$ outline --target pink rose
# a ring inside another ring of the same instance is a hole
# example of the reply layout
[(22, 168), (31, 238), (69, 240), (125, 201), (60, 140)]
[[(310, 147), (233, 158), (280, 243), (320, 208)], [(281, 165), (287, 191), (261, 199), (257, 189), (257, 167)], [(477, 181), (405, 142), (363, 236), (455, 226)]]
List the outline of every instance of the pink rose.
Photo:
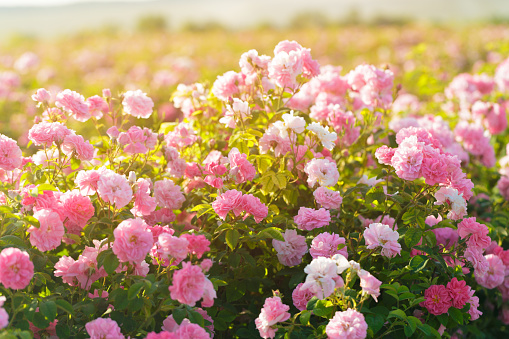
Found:
[(458, 281), (457, 278), (453, 278), (447, 285), (446, 287), (448, 291), (452, 301), (452, 306), (459, 309), (463, 308), (470, 298), (470, 292), (471, 288), (467, 285), (465, 281)]
[(360, 285), (362, 289), (363, 292), (368, 294), (372, 296), (375, 301), (378, 302), (377, 298), (380, 294), (380, 287), (382, 283), (382, 282), (377, 279), (373, 276), (367, 271), (363, 269), (362, 269), (357, 272), (357, 273), (360, 279)]
[(242, 192), (235, 190), (229, 190), (224, 193), (218, 196), (212, 204), (214, 210), (223, 221), (231, 210), (234, 212), (235, 216), (239, 216), (242, 212), (243, 198)]
[(156, 181), (154, 185), (154, 196), (158, 205), (158, 206), (171, 209), (171, 210), (180, 209), (182, 205), (185, 200), (185, 198), (180, 189), (181, 186), (175, 185), (173, 181), (165, 178), (164, 180)]
[(141, 118), (146, 119), (150, 117), (153, 111), (154, 102), (144, 93), (139, 89), (135, 91), (128, 91), (124, 93), (122, 104), (124, 109), (124, 112), (137, 118)]
[(301, 311), (305, 310), (308, 302), (315, 294), (311, 289), (307, 288), (302, 288), (303, 283), (299, 283), (293, 291), (292, 294), (293, 303), (295, 307)]
[(49, 209), (41, 209), (34, 213), (34, 217), (39, 221), (40, 225), (39, 227), (32, 226), (27, 230), (30, 234), (30, 243), (41, 251), (45, 252), (56, 248), (60, 245), (65, 232), (64, 227), (59, 214)]
[(347, 309), (349, 310), (343, 312), (337, 311), (334, 316), (327, 325), (325, 330), (329, 339), (341, 339), (345, 338), (352, 339), (361, 339), (366, 338), (367, 334), (367, 330), (368, 326), (362, 313), (352, 309)]
[(194, 306), (203, 296), (205, 289), (205, 282), (206, 278), (201, 268), (188, 262), (184, 262), (181, 269), (174, 272), (172, 285), (169, 286), (169, 290), (171, 294), (171, 298), (189, 306)]
[(273, 239), (272, 242), (274, 249), (276, 250), (278, 259), (280, 263), (286, 266), (294, 266), (300, 264), (302, 260), (302, 258), (308, 250), (305, 237), (297, 234), (296, 230), (286, 230), (283, 234), (285, 241), (280, 241)]
[(266, 299), (260, 314), (258, 318), (255, 319), (256, 328), (258, 329), (262, 338), (273, 338), (277, 329), (277, 328), (272, 327), (279, 322), (287, 321), (290, 317), (290, 313), (288, 311), (290, 307), (282, 303), (281, 298), (277, 297), (268, 298)]
[(113, 320), (108, 318), (98, 318), (85, 324), (86, 332), (90, 335), (90, 339), (101, 339), (105, 338), (112, 339), (122, 339), (126, 338), (122, 335), (121, 330), (117, 323)]
[(432, 314), (435, 315), (439, 315), (447, 312), (452, 305), (452, 300), (448, 290), (445, 286), (441, 285), (431, 285), (425, 292), (424, 296), (426, 301), (421, 302), (419, 306), (424, 307)]
[(345, 238), (341, 237), (340, 238), (338, 234), (325, 232), (319, 234), (313, 239), (311, 244), (310, 253), (313, 258), (321, 257), (325, 257), (330, 258), (336, 254), (342, 254), (346, 258), (348, 258), (348, 254), (346, 246), (339, 250), (338, 249), (339, 244), (345, 244)]
[(502, 260), (497, 256), (493, 254), (489, 254), (485, 256), (488, 264), (488, 269), (486, 274), (475, 274), (476, 281), (482, 286), (487, 288), (492, 289), (500, 285), (504, 282), (505, 276), (505, 272), (506, 268)]
[(55, 105), (72, 114), (72, 115), (77, 121), (84, 122), (88, 120), (91, 116), (88, 105), (85, 101), (85, 98), (80, 94), (74, 91), (67, 89), (57, 94), (56, 98)]
[(382, 247), (381, 254), (384, 256), (391, 258), (395, 256), (396, 254), (400, 254), (401, 246), (398, 242), (399, 237), (399, 233), (391, 229), (389, 225), (385, 225), (380, 223), (374, 223), (369, 225), (369, 227), (365, 229), (364, 234), (365, 241), (368, 249), (374, 249), (378, 247)]
[(323, 208), (316, 210), (309, 208), (304, 207), (300, 207), (299, 212), (298, 210), (298, 215), (294, 217), (294, 221), (297, 225), (299, 229), (303, 230), (307, 230), (309, 231), (313, 229), (318, 228), (329, 225), (331, 219), (329, 211)]
[(317, 203), (322, 207), (329, 209), (340, 209), (342, 202), (342, 198), (339, 192), (330, 189), (326, 187), (320, 187), (315, 190), (313, 194)]
[(0, 253), (0, 283), (2, 283), (5, 288), (19, 289), (23, 289), (28, 286), (34, 274), (34, 266), (27, 253), (16, 248), (11, 247), (3, 249)]
[(22, 151), (14, 140), (0, 133), (0, 168), (7, 171), (11, 171), (21, 166), (22, 162)]
[(140, 217), (135, 219), (128, 219), (121, 222), (115, 229), (113, 233), (115, 238), (112, 248), (114, 253), (116, 254), (120, 262), (138, 262), (143, 261), (153, 245), (153, 238), (151, 232), (148, 228), (148, 226)]

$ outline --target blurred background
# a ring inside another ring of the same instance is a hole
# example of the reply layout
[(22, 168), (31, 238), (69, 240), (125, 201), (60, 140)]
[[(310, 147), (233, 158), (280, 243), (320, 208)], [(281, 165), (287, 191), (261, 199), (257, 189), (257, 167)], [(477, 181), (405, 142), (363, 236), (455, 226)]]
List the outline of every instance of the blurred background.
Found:
[(238, 60), (243, 52), (253, 49), (272, 57), (275, 44), (283, 40), (296, 40), (303, 46), (311, 49), (312, 56), (322, 65), (341, 65), (344, 74), (361, 63), (390, 67), (404, 93), (410, 93), (433, 105), (439, 105), (444, 89), (456, 75), (464, 72), (493, 74), (496, 65), (509, 55), (509, 0), (503, 0), (254, 0), (87, 0), (0, 0), (0, 132), (17, 139), (22, 143), (26, 142), (26, 132), (40, 113), (31, 97), (37, 88), (43, 87), (55, 94), (67, 87), (88, 97), (101, 94), (102, 88), (110, 88), (115, 94), (130, 89), (141, 89), (153, 98), (160, 116), (168, 121), (182, 116), (169, 99), (179, 83), (191, 84), (198, 81), (210, 84), (220, 75), (231, 70), (239, 72)]

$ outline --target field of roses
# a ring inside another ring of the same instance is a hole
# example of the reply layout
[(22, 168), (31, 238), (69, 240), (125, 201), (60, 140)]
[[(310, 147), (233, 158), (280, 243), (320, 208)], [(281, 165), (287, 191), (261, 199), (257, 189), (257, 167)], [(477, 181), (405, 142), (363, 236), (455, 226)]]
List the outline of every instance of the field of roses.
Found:
[(221, 42), (226, 32), (137, 33), (127, 36), (87, 33), (57, 40), (12, 39), (0, 52), (0, 339), (21, 338), (369, 338), (504, 338), (509, 332), (509, 135), (509, 27), (494, 25), (453, 30), (439, 27), (352, 27), (284, 31), (263, 30), (232, 33)]

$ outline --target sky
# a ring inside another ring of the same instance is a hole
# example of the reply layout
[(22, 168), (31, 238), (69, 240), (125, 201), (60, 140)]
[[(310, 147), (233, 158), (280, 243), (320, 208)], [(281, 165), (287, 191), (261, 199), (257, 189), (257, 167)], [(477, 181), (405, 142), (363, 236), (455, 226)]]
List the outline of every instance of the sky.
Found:
[(74, 3), (85, 2), (113, 2), (117, 1), (124, 2), (128, 1), (133, 2), (137, 2), (150, 1), (152, 0), (0, 0), (0, 7), (11, 7), (34, 6), (38, 6), (42, 7), (46, 6), (65, 5)]

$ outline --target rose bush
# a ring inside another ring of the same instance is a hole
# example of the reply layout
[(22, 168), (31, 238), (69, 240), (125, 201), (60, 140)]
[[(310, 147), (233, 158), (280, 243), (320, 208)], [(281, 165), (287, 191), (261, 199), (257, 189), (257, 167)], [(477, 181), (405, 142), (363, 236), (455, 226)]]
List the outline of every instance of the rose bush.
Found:
[[(0, 323), (6, 336), (77, 338), (196, 338), (223, 337), (348, 338), (383, 337), (498, 336), (506, 330), (509, 293), (509, 254), (507, 238), (507, 160), (500, 145), (506, 140), (509, 58), (501, 62), (491, 75), (460, 74), (445, 88), (442, 110), (430, 109), (436, 102), (425, 102), (398, 91), (392, 70), (364, 64), (342, 74), (340, 66), (319, 65), (309, 50), (294, 41), (282, 41), (275, 47), (273, 56), (260, 55), (255, 49), (240, 55), (240, 71), (228, 71), (212, 84), (180, 84), (170, 99), (183, 115), (185, 121), (165, 122), (153, 112), (154, 102), (141, 88), (114, 96), (108, 88), (89, 98), (69, 89), (56, 93), (40, 88), (33, 96), (41, 111), (28, 133), (29, 145), (22, 150), (10, 136), (0, 135), (0, 223)], [(86, 138), (69, 127), (78, 122), (96, 130)]]

